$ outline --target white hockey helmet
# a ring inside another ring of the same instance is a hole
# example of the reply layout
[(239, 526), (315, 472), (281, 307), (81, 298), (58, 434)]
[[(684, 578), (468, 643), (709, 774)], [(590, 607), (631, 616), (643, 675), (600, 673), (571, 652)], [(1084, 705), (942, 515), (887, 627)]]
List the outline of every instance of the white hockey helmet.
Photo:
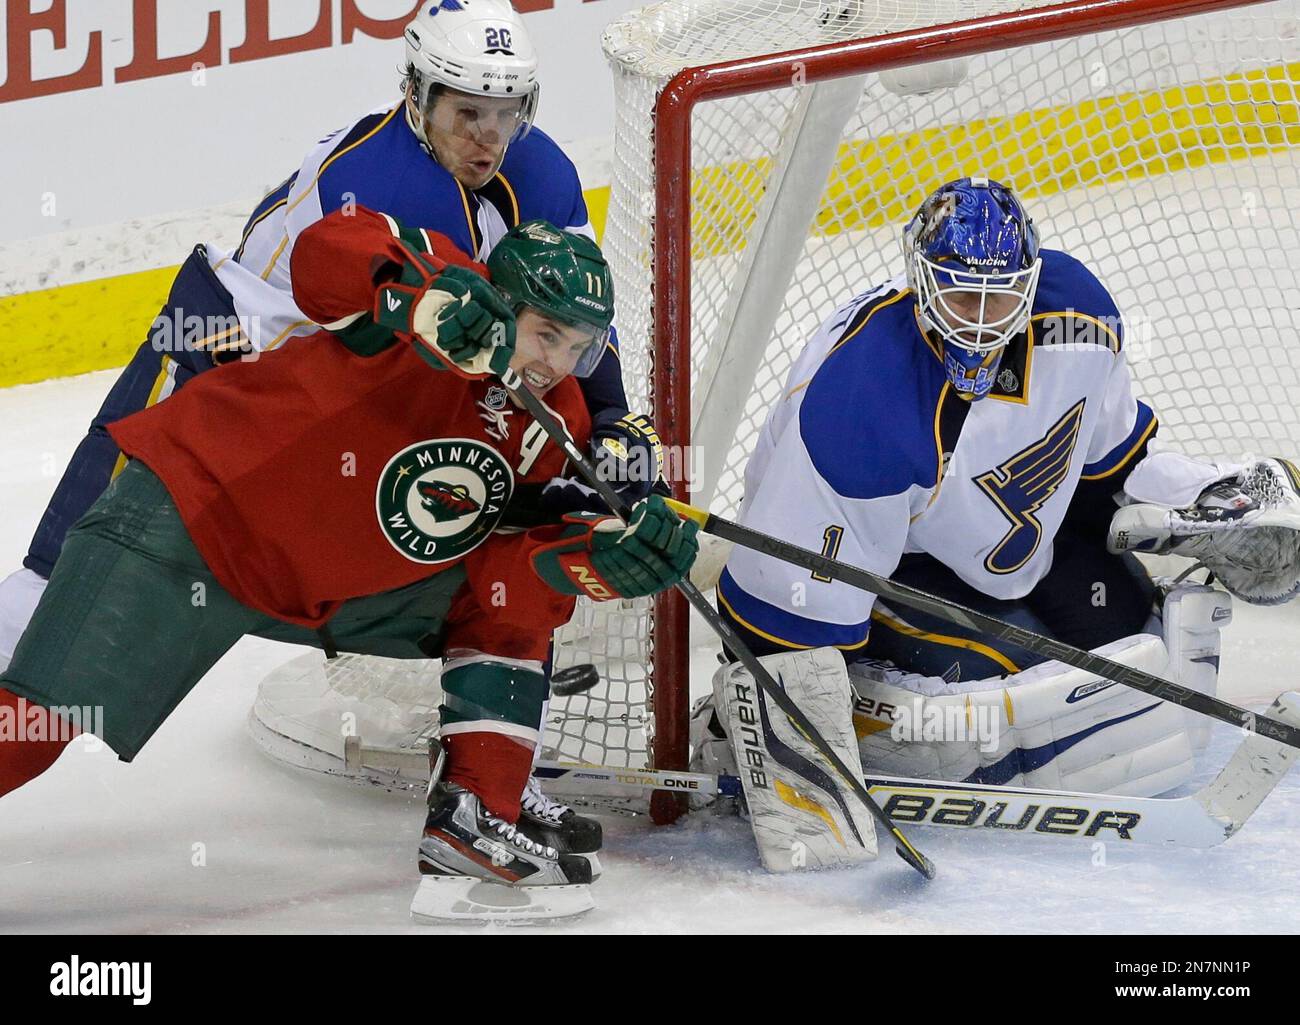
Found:
[(406, 66), (415, 87), (415, 99), (422, 111), (428, 108), (432, 86), (440, 85), (474, 96), (520, 99), (515, 139), (527, 133), (533, 122), (539, 97), (536, 53), (521, 16), (507, 0), (425, 0), (405, 30)]

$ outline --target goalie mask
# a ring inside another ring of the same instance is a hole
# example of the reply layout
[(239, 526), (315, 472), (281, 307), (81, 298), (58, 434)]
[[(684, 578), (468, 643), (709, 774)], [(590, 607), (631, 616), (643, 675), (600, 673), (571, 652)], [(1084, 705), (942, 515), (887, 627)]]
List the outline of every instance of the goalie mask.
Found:
[(916, 296), (920, 320), (941, 342), (946, 376), (960, 395), (977, 400), (991, 392), (1006, 345), (1028, 326), (1041, 266), (1038, 232), (1010, 188), (986, 178), (964, 178), (946, 184), (926, 199), (905, 230), (903, 244), (908, 284)]

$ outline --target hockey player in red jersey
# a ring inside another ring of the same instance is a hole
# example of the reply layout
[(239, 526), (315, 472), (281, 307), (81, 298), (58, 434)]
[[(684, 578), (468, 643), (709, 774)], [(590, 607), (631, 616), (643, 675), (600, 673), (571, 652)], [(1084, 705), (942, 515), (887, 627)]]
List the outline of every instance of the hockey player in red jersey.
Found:
[[(4, 671), (59, 556), (67, 530), (83, 516), (126, 462), (108, 426), (133, 413), (166, 400), (218, 365), (252, 354), (300, 344), (318, 332), (310, 313), (298, 302), (291, 271), (300, 235), (324, 216), (361, 207), (384, 211), (406, 224), (436, 230), (476, 259), (483, 259), (511, 227), (539, 218), (588, 237), (595, 238), (576, 168), (555, 141), (533, 123), (540, 95), (539, 60), (523, 17), (505, 0), (435, 0), (414, 10), (404, 33), (401, 96), (331, 132), (319, 125), (319, 141), (292, 167), (267, 169), (268, 180), (281, 182), (251, 210), (237, 247), (210, 242), (197, 246), (180, 269), (166, 302), (128, 367), (123, 370), (79, 445), (41, 518), (21, 570), (0, 578), (0, 672)], [(629, 410), (622, 380), (617, 341), (613, 334), (598, 366), (579, 382), (593, 421), (593, 449), (627, 451), (625, 465), (652, 468), (646, 474), (619, 473), (613, 484), (628, 503), (646, 497), (655, 483), (656, 444), (642, 417)], [(574, 475), (556, 477), (528, 488), (548, 511), (603, 510), (603, 503)], [(545, 797), (534, 781), (528, 796), (529, 811), (551, 819), (572, 814)]]
[[(126, 462), (108, 428), (117, 420), (166, 400), (217, 365), (313, 338), (319, 328), (296, 298), (291, 272), (300, 233), (329, 214), (365, 207), (446, 236), (463, 252), (483, 260), (508, 230), (528, 220), (541, 219), (595, 239), (576, 169), (557, 144), (533, 123), (540, 95), (539, 60), (523, 18), (507, 0), (446, 0), (417, 7), (404, 33), (401, 98), (351, 121), (316, 144), (295, 168), (277, 171), (284, 180), (251, 211), (238, 246), (232, 251), (210, 242), (196, 247), (179, 271), (168, 298), (135, 356), (118, 378), (62, 475), (36, 530), (22, 568), (0, 580), (0, 674), (5, 670), (49, 577), (69, 528), (83, 516)], [(648, 496), (657, 478), (657, 440), (645, 417), (628, 409), (615, 335), (594, 370), (579, 381), (593, 422), (593, 454), (627, 453), (610, 481), (630, 504)], [(606, 511), (594, 492), (573, 473), (524, 487), (533, 507), (549, 515), (578, 510)], [(547, 797), (533, 779), (525, 798), (526, 813), (543, 821), (573, 820), (575, 813)], [(421, 248), (418, 232), (408, 240)]]
[[(74, 531), (0, 687), (0, 704), (18, 716), (68, 706), (102, 707), (103, 740), (129, 762), (201, 677), (244, 633), (377, 655), (443, 658), (440, 759), (419, 866), (434, 878), (580, 887), (591, 880), (591, 864), (516, 826), (538, 736), (547, 686), (543, 671), (552, 631), (571, 617), (576, 594), (600, 599), (651, 594), (682, 579), (697, 551), (693, 527), (681, 524), (658, 497), (639, 502), (629, 523), (590, 512), (514, 533), (498, 532), (519, 486), (547, 481), (565, 471), (566, 457), (492, 376), (512, 367), (582, 446), (592, 426), (576, 377), (600, 358), (613, 312), (608, 268), (594, 242), (536, 221), (512, 230), (488, 260), (496, 285), (444, 240), (422, 253), (392, 218), (361, 211), (328, 217), (302, 233), (292, 265), (296, 302), (329, 332), (314, 345), (289, 347), (206, 375), (167, 402), (113, 425), (113, 437), (132, 461)], [(59, 742), (0, 742), (0, 795), (35, 777), (58, 756)]]

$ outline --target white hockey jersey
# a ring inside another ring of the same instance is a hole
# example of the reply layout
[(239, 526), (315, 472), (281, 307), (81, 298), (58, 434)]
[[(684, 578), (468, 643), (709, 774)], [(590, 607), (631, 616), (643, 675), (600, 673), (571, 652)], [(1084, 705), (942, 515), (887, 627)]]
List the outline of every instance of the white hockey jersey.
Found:
[[(961, 399), (945, 378), (941, 353), (921, 330), (914, 296), (901, 279), (854, 298), (817, 330), (791, 371), (782, 397), (770, 412), (746, 471), (741, 523), (888, 577), (905, 553), (928, 553), (977, 590), (1001, 600), (1023, 597), (1043, 578), (1052, 565), (1053, 541), (1081, 481), (1110, 483), (1116, 493), (1157, 427), (1153, 411), (1133, 395), (1117, 307), (1103, 286), (1080, 262), (1061, 252), (1046, 250), (1029, 331), (1012, 342), (1001, 363), (996, 387), (987, 398), (973, 403)], [(780, 646), (860, 648), (867, 640), (874, 595), (738, 547), (719, 582), (719, 600), (740, 623)]]
[(232, 254), (210, 244), (207, 249), (215, 274), (229, 292), (254, 349), (268, 352), (292, 338), (319, 330), (299, 309), (292, 295), (290, 265), (298, 235), (325, 215), (349, 206), (361, 206), (386, 214), (411, 227), (435, 230), (451, 238), (462, 251), (482, 261), (509, 230), (525, 220), (541, 219), (594, 238), (576, 169), (555, 142), (537, 128), (509, 146), (498, 173), (482, 188), (469, 191), (424, 150), (412, 128), (404, 101), (375, 110), (327, 137), (313, 148), (297, 171), (266, 196), (251, 214), (240, 244)]

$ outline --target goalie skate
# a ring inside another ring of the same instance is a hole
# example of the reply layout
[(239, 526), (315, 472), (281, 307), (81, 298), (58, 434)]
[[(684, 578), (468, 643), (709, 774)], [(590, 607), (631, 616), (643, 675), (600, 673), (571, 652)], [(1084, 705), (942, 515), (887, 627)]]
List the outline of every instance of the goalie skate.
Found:
[(415, 922), (434, 925), (484, 925), (493, 923), (513, 926), (554, 922), (577, 917), (596, 907), (587, 885), (571, 885), (539, 887), (509, 886), (464, 876), (424, 876), (411, 904), (410, 913)]

